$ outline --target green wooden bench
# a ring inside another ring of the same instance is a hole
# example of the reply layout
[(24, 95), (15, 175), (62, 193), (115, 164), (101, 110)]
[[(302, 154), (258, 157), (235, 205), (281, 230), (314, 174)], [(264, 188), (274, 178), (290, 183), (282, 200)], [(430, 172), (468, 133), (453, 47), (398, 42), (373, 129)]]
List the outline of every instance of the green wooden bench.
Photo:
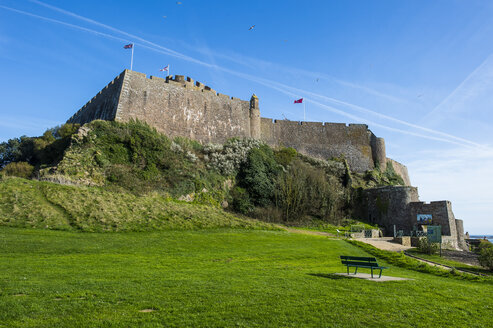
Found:
[(371, 270), (371, 276), (373, 279), (373, 270), (375, 269), (379, 269), (380, 271), (379, 278), (381, 278), (382, 272), (382, 270), (387, 268), (388, 267), (383, 267), (378, 265), (376, 258), (372, 257), (365, 257), (345, 256), (340, 256), (342, 264), (347, 266), (347, 273), (349, 276), (349, 267), (355, 267), (355, 271), (354, 274), (356, 274), (359, 267), (360, 268), (370, 268)]

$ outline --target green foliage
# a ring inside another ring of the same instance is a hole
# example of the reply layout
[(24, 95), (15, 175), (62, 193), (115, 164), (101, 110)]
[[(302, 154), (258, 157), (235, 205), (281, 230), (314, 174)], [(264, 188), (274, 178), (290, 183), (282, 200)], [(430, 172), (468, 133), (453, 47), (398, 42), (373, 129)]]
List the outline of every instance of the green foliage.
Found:
[(33, 166), (26, 162), (11, 162), (3, 167), (2, 171), (1, 171), (4, 175), (9, 176), (13, 176), (23, 178), (29, 178), (33, 175), (34, 168)]
[(75, 124), (67, 123), (62, 125), (55, 128), (53, 132), (53, 134), (56, 139), (60, 139), (69, 138), (76, 133), (80, 127), (80, 124)]
[(281, 209), (284, 221), (289, 222), (302, 220), (305, 215), (315, 216), (325, 221), (329, 221), (335, 223), (343, 216), (341, 211), (344, 203), (344, 190), (337, 179), (331, 175), (326, 175), (323, 169), (311, 166), (300, 160), (294, 160), (287, 170), (281, 174), (277, 180), (276, 190), (275, 194), (276, 198), (276, 206)]
[(491, 242), (487, 241), (481, 241), (481, 242), (478, 248), (479, 248), (479, 255), (478, 259), (480, 263), (482, 266), (487, 268), (492, 271), (493, 271), (493, 245)]
[(239, 179), (241, 186), (247, 190), (251, 198), (253, 204), (260, 206), (268, 206), (273, 200), (275, 186), (274, 182), (280, 171), (279, 166), (275, 160), (274, 154), (271, 148), (266, 145), (263, 145), (258, 148), (252, 148), (248, 153), (246, 162), (242, 166), (239, 173)]
[(177, 198), (183, 195), (201, 192), (204, 188), (222, 193), (222, 184), (225, 178), (206, 168), (202, 160), (202, 147), (199, 143), (179, 136), (172, 141), (146, 124), (138, 121), (133, 121), (125, 123), (102, 121), (94, 121), (84, 126), (85, 136), (78, 138), (67, 151), (65, 157), (58, 166), (57, 172), (67, 176), (76, 183), (80, 184), (105, 186), (113, 190), (126, 190), (138, 195), (156, 191), (169, 194)]
[(206, 191), (205, 190), (200, 192), (196, 193), (194, 198), (193, 203), (211, 206), (217, 208), (221, 208), (225, 197), (224, 192), (220, 191), (222, 190), (218, 190)]
[(386, 170), (384, 172), (384, 181), (391, 185), (405, 185), (403, 178), (399, 175), (396, 172), (391, 162), (388, 162), (386, 166)]
[(439, 244), (430, 242), (427, 238), (420, 238), (418, 242), (418, 245), (417, 250), (422, 253), (430, 255), (437, 254), (439, 250)]
[(232, 203), (233, 209), (238, 212), (243, 214), (247, 214), (251, 212), (254, 208), (254, 206), (251, 201), (248, 192), (243, 188), (237, 186), (231, 191)]
[(296, 158), (298, 154), (296, 150), (294, 148), (288, 147), (283, 147), (279, 149), (274, 151), (275, 159), (277, 163), (286, 167)]
[(206, 145), (203, 150), (204, 152), (204, 158), (207, 163), (207, 167), (212, 170), (216, 171), (225, 176), (233, 176), (237, 174), (240, 169), (240, 166), (246, 162), (250, 149), (257, 148), (265, 144), (261, 141), (256, 139), (248, 139), (230, 138), (224, 145), (210, 144)]
[(27, 162), (33, 166), (50, 165), (57, 163), (62, 157), (65, 150), (69, 145), (71, 136), (76, 132), (79, 126), (78, 124), (65, 124), (45, 131), (43, 135), (39, 137), (31, 137), (23, 136), (19, 138), (14, 138), (0, 144), (0, 169), (11, 162)]
[(359, 173), (351, 172), (352, 180), (352, 184), (354, 188), (372, 188), (381, 186), (394, 185), (405, 185), (403, 178), (397, 174), (391, 162), (388, 162), (385, 171), (382, 172), (377, 166), (373, 170), (369, 170), (364, 173)]

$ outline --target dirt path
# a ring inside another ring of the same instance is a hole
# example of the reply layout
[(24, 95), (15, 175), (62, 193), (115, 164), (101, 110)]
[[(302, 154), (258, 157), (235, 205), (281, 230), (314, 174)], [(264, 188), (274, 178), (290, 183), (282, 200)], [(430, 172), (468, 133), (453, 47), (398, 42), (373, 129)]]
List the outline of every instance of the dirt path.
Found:
[(412, 248), (409, 246), (404, 246), (400, 244), (392, 242), (393, 237), (385, 237), (381, 238), (355, 238), (355, 240), (369, 244), (375, 247), (380, 249), (389, 251), (400, 252)]
[(331, 237), (335, 237), (336, 236), (330, 233), (318, 231), (313, 231), (300, 229), (290, 228), (285, 228), (288, 232), (301, 234), (310, 235), (314, 235)]

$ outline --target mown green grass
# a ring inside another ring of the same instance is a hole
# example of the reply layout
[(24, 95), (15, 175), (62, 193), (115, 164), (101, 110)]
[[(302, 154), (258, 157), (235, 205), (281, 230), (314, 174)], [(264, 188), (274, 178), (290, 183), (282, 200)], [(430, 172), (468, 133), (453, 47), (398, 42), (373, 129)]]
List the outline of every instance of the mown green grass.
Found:
[(453, 267), (458, 269), (462, 269), (470, 271), (489, 275), (493, 275), (493, 272), (482, 267), (476, 266), (468, 265), (464, 263), (451, 260), (436, 254), (431, 255), (429, 254), (424, 254), (420, 252), (416, 249), (411, 249), (406, 252), (419, 257), (425, 259), (438, 263)]
[(7, 178), (0, 182), (0, 224), (15, 227), (25, 227), (66, 230), (91, 231), (145, 231), (179, 229), (198, 229), (223, 227), (257, 229), (276, 229), (270, 224), (244, 218), (239, 218), (218, 208), (194, 203), (179, 202), (155, 193), (139, 196), (124, 192), (113, 192), (97, 187), (86, 187), (66, 186), (53, 183), (17, 178)]
[[(346, 271), (340, 264), (339, 255), (366, 255), (362, 249), (340, 240), (276, 231), (242, 230), (210, 230), (110, 233), (82, 233), (63, 231), (36, 230), (1, 227), (0, 235), (0, 327), (445, 327), (486, 327), (491, 324), (493, 305), (493, 284), (463, 280), (411, 271), (380, 261), (389, 268), (383, 275), (406, 277), (414, 280), (393, 282), (375, 282), (336, 276), (331, 273)], [(153, 313), (140, 313), (142, 309), (154, 309)]]

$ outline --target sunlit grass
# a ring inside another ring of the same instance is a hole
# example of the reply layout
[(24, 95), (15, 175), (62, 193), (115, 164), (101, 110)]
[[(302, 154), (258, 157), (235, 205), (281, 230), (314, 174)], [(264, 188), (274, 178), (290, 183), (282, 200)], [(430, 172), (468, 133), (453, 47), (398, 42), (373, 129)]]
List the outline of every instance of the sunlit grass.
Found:
[(331, 273), (346, 271), (340, 264), (339, 255), (366, 255), (363, 250), (346, 242), (325, 237), (291, 234), (279, 231), (237, 230), (164, 231), (158, 232), (96, 233), (20, 229), (2, 227), (0, 234), (0, 327), (160, 327), (386, 327), (485, 327), (490, 324), (493, 307), (493, 288), (491, 284), (437, 276), (399, 268), (380, 259), (380, 264), (390, 267), (383, 274), (410, 278), (414, 280), (391, 282), (375, 282), (335, 276)]

